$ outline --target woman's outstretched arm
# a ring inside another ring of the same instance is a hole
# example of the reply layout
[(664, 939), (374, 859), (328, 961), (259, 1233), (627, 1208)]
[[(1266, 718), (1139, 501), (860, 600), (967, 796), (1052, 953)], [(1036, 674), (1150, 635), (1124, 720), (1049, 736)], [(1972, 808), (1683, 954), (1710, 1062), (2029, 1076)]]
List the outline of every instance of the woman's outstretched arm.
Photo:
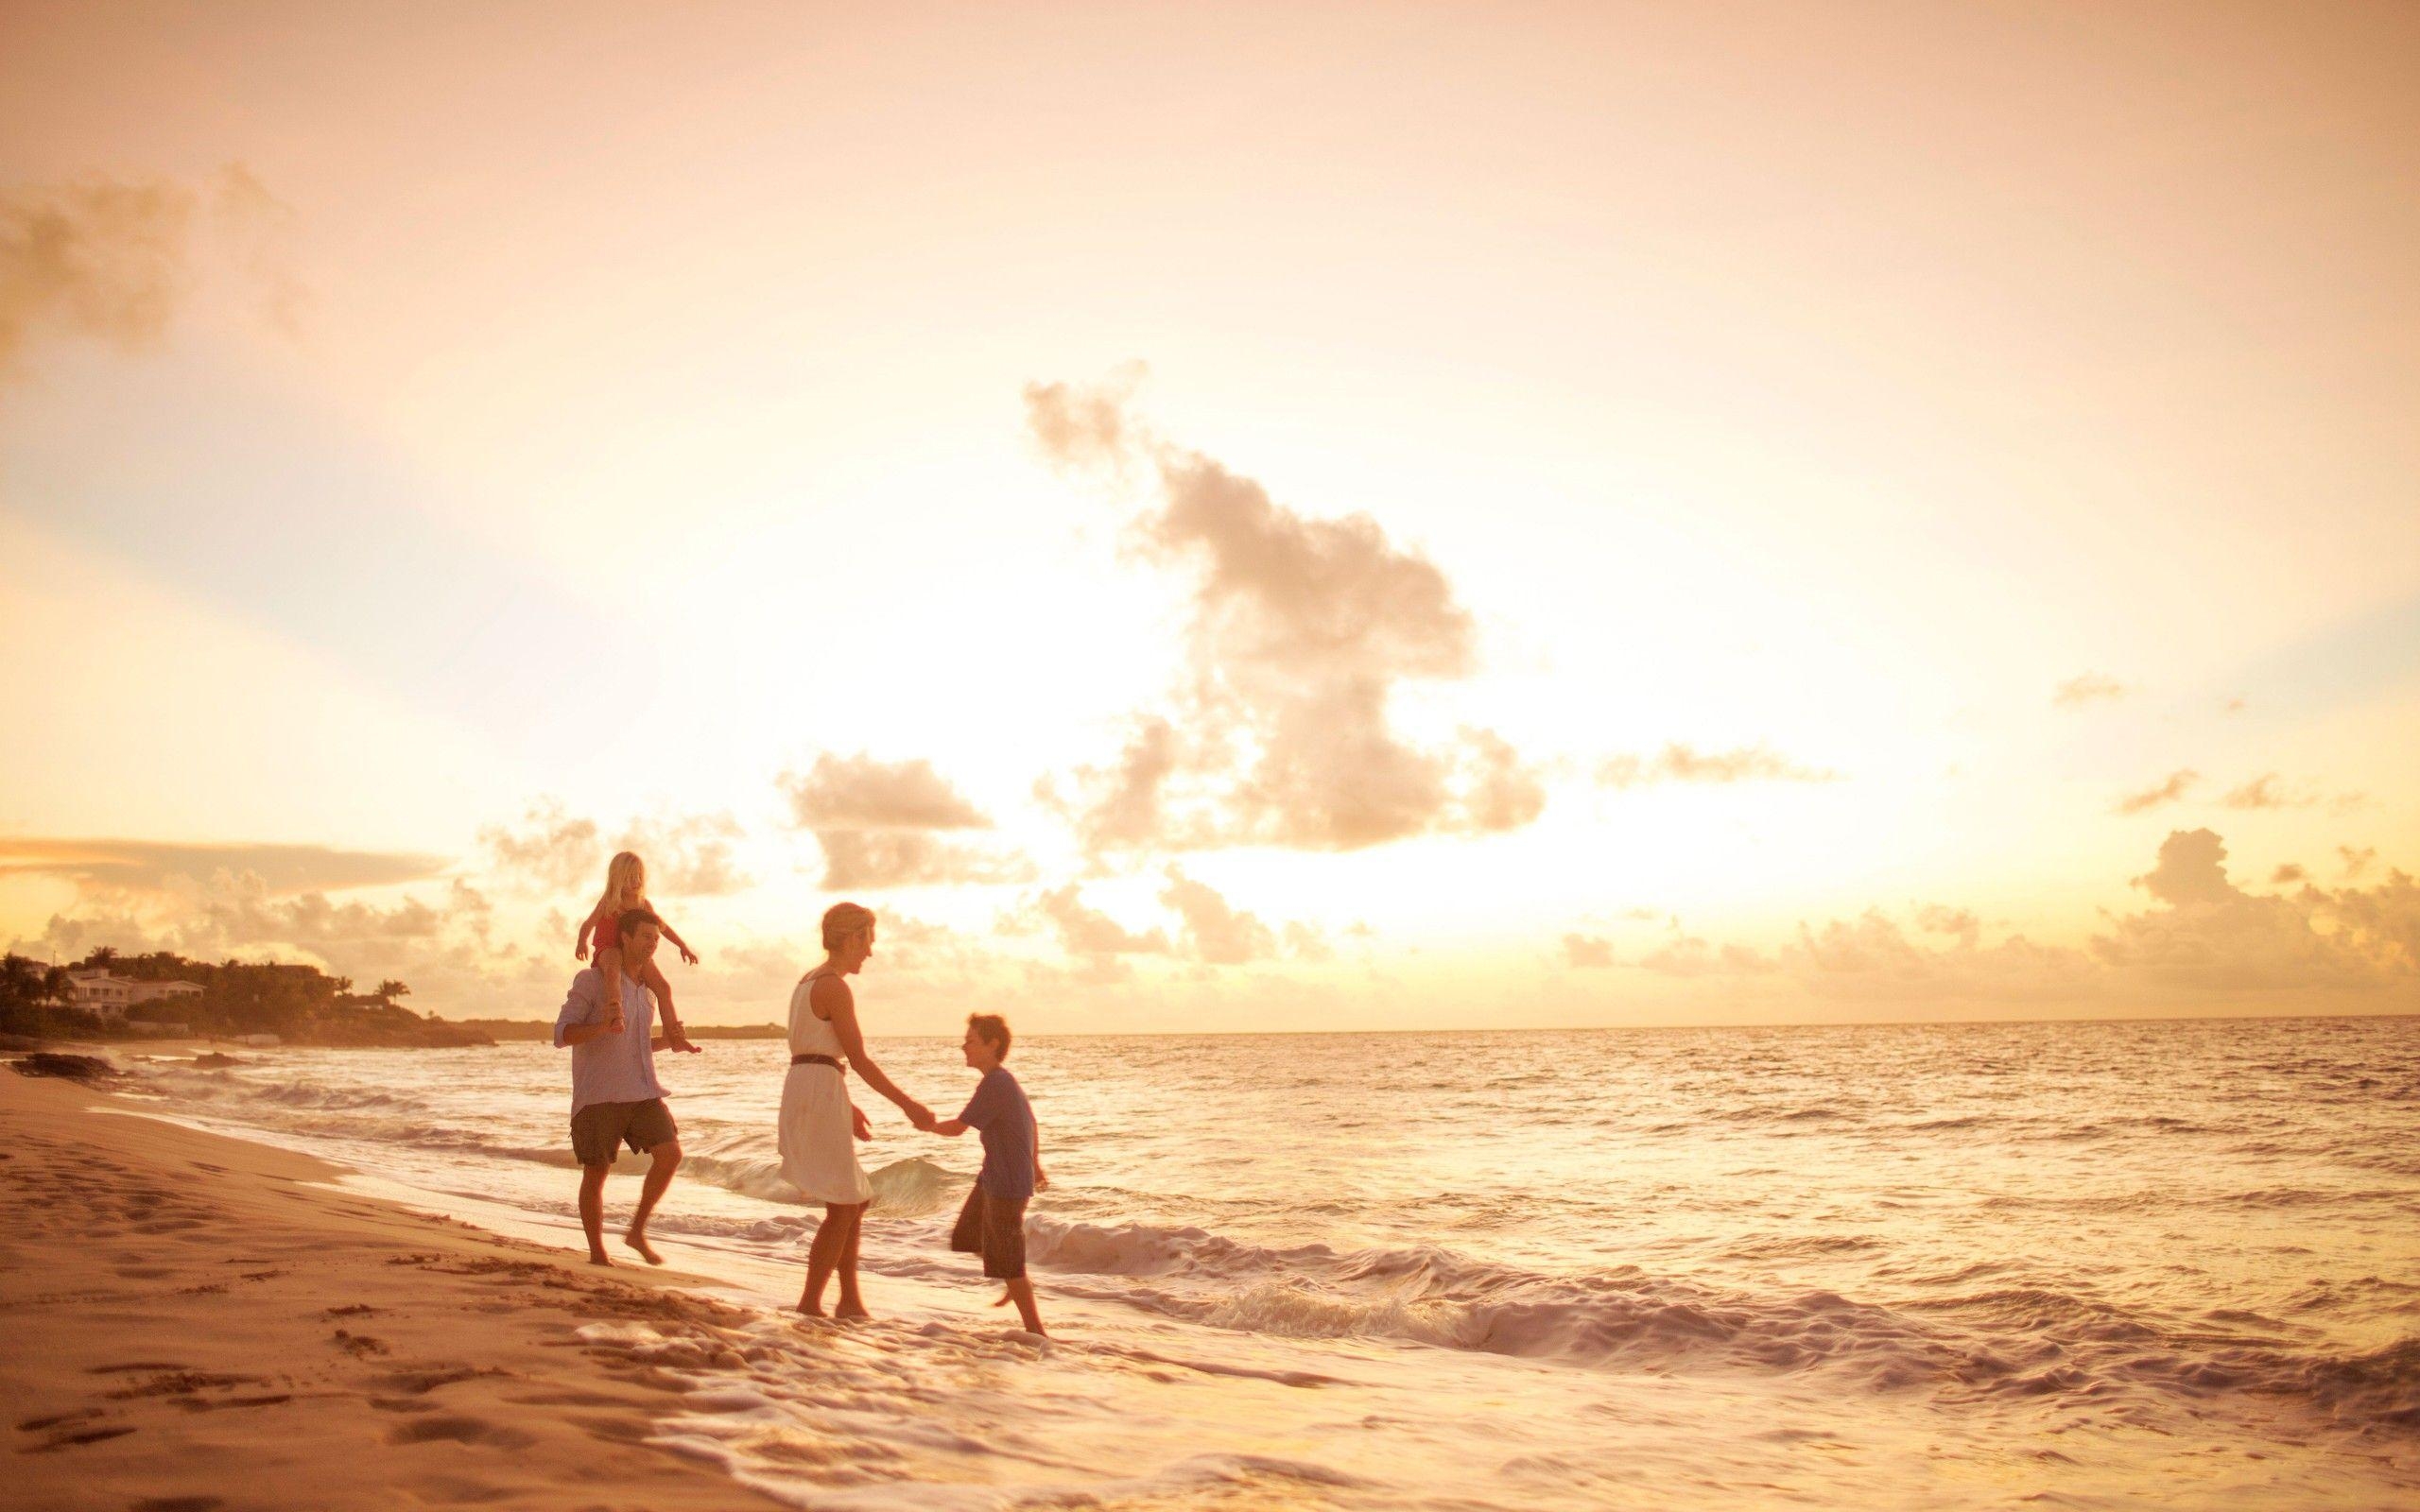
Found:
[(928, 1109), (892, 1083), (869, 1055), (855, 1013), (854, 997), (846, 983), (829, 975), (818, 979), (810, 995), (810, 1007), (832, 1023), (848, 1062), (872, 1089), (896, 1104), (917, 1128), (930, 1128), (934, 1118)]

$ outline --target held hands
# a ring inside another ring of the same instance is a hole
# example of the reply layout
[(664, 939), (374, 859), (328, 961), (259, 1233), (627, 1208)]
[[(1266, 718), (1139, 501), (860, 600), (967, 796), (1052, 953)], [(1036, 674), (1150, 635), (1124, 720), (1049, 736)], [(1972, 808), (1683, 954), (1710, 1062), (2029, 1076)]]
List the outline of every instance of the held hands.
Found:
[(872, 1136), (871, 1126), (864, 1110), (853, 1105), (851, 1108), (853, 1132), (856, 1139), (862, 1142), (871, 1140)]
[(911, 1099), (902, 1108), (913, 1126), (922, 1131), (930, 1132), (938, 1121), (925, 1106)]

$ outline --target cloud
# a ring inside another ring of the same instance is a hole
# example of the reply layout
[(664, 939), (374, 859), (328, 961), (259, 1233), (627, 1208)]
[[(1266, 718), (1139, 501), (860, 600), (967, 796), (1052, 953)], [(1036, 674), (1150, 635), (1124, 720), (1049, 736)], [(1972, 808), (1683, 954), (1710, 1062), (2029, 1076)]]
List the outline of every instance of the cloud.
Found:
[(1083, 388), (1064, 383), (1029, 383), (1024, 389), (1028, 432), (1051, 465), (1062, 472), (1102, 471), (1122, 475), (1134, 457), (1151, 446), (1150, 436), (1128, 416), (1127, 406), (1149, 369), (1142, 363), (1129, 363), (1116, 369), (1106, 384)]
[(777, 782), (790, 800), (794, 821), (805, 828), (945, 830), (990, 828), (991, 821), (934, 770), (928, 760), (884, 763), (864, 753), (845, 758), (823, 752), (805, 774), (785, 771)]
[(2123, 816), (2140, 813), (2182, 799), (2186, 792), (2200, 780), (2198, 772), (2188, 769), (2180, 769), (2173, 772), (2160, 784), (2139, 792), (2122, 796), (2113, 807), (2112, 813)]
[(636, 851), (647, 862), (650, 896), (719, 896), (743, 890), (752, 881), (736, 866), (735, 846), (744, 833), (730, 813), (693, 815), (662, 814), (631, 821), (609, 849), (596, 821), (572, 816), (558, 799), (532, 799), (517, 823), (484, 825), (477, 833), (481, 850), (493, 872), (523, 891), (601, 893), (609, 850)]
[(1335, 949), (1319, 927), (1299, 920), (1291, 920), (1283, 925), (1282, 935), (1287, 953), (1297, 960), (1314, 963), (1334, 959)]
[(518, 827), (494, 823), (480, 828), (477, 838), (493, 870), (536, 891), (570, 891), (585, 889), (602, 893), (606, 854), (595, 821), (570, 816), (559, 799), (549, 798), (530, 801)]
[(1009, 881), (1027, 873), (1018, 863), (981, 849), (941, 839), (945, 833), (991, 829), (992, 821), (923, 759), (886, 763), (864, 753), (844, 757), (821, 753), (807, 772), (785, 771), (776, 781), (788, 800), (794, 824), (813, 832), (827, 859), (823, 885), (836, 890)]
[(1682, 743), (1669, 743), (1651, 760), (1626, 753), (1606, 758), (1599, 765), (1596, 777), (1600, 785), (1622, 789), (1665, 782), (1724, 783), (1760, 782), (1830, 782), (1841, 780), (1838, 771), (1804, 766), (1760, 745), (1705, 752)]
[(2278, 809), (2292, 806), (2291, 801), (2283, 791), (2279, 775), (2273, 772), (2262, 774), (2225, 794), (2220, 800), (2224, 807), (2239, 810)]
[(271, 893), (380, 886), (430, 879), (448, 864), (441, 857), (415, 853), (348, 850), (310, 845), (197, 844), (144, 840), (0, 837), (0, 873), (50, 874), (97, 887), (149, 891), (205, 881), (216, 873), (251, 874)]
[(1974, 944), (1979, 936), (1980, 922), (1973, 911), (1934, 903), (1918, 908), (1915, 918), (1918, 927), (1928, 933), (1957, 937), (1968, 945)]
[(2359, 878), (2375, 863), (2377, 853), (2375, 848), (2358, 848), (2350, 846), (2339, 846), (2338, 852), (2343, 863), (2344, 875), (2348, 878)]
[(714, 815), (663, 816), (634, 822), (618, 842), (618, 848), (638, 852), (648, 864), (649, 895), (719, 896), (742, 891), (752, 881), (736, 865), (733, 846), (744, 833), (735, 817), (727, 812)]
[(2082, 954), (2068, 947), (2037, 945), (2021, 935), (1987, 946), (1974, 934), (1961, 934), (1954, 944), (1937, 948), (1912, 938), (1882, 910), (1871, 910), (1855, 919), (1830, 919), (1819, 927), (1800, 923), (1795, 939), (1777, 953), (1778, 967), (1810, 990), (1824, 996), (1854, 1000), (1907, 999), (2036, 1001), (2069, 998), (2092, 989), (2096, 973)]
[(1094, 958), (1130, 954), (1170, 954), (1173, 951), (1166, 932), (1157, 928), (1138, 933), (1128, 929), (1105, 914), (1083, 905), (1078, 885), (1072, 883), (1040, 896), (1032, 909), (1052, 929), (1063, 950), (1071, 956)]
[(2080, 708), (2095, 702), (2120, 699), (2134, 691), (2127, 685), (2104, 675), (2094, 673), (2086, 673), (2070, 679), (2059, 685), (2052, 696), (2053, 706), (2063, 708)]
[(904, 886), (1012, 882), (1028, 875), (1028, 869), (1013, 860), (942, 841), (923, 832), (827, 830), (815, 832), (827, 862), (821, 885), (834, 890), (876, 889)]
[(1566, 932), (1561, 941), (1565, 966), (1575, 969), (1605, 969), (1616, 965), (1610, 941), (1605, 938)]
[(2277, 866), (2271, 878), (2271, 885), (2285, 885), (2308, 880), (2308, 873), (2302, 865), (2290, 863)]
[(1316, 519), (1276, 504), (1262, 486), (1207, 456), (1162, 442), (1129, 415), (1131, 379), (1100, 389), (1037, 384), (1026, 388), (1029, 433), (1060, 469), (1153, 478), (1157, 506), (1133, 524), (1132, 540), (1143, 557), (1184, 570), (1192, 579), (1185, 671), (1169, 709), (1141, 715), (1117, 763), (1076, 771), (1067, 796), (1044, 788), (1094, 852), (1251, 843), (1310, 850), (1355, 850), (1433, 832), (1489, 833), (1530, 823), (1545, 803), (1537, 774), (1494, 731), (1465, 730), (1459, 745), (1432, 748), (1408, 739), (1393, 726), (1392, 700), (1405, 682), (1466, 679), (1477, 668), (1476, 623), (1434, 563), (1392, 541), (1369, 515)]
[(1276, 954), (1277, 935), (1253, 914), (1234, 909), (1219, 892), (1171, 868), (1166, 872), (1167, 884), (1159, 900), (1177, 913), (1183, 920), (1183, 942), (1189, 955), (1208, 965), (1239, 965)]
[(127, 350), (142, 350), (159, 342), (198, 283), (196, 225), (213, 230), (270, 323), (291, 333), (302, 297), (288, 256), (294, 216), (246, 169), (237, 164), (200, 186), (162, 180), (133, 183), (96, 178), (70, 185), (25, 187), (0, 192), (0, 377), (19, 368), (27, 348), (43, 334), (96, 340)]
[(1056, 782), (1046, 776), (1036, 784), (1036, 797), (1069, 820), (1088, 854), (1162, 845), (1184, 850), (1185, 837), (1173, 833), (1163, 791), (1184, 764), (1181, 737), (1174, 725), (1163, 716), (1141, 716), (1134, 721), (1128, 742), (1115, 764), (1104, 767), (1079, 766), (1071, 776), (1072, 796), (1063, 797)]
[(1542, 816), (1547, 796), (1538, 768), (1523, 760), (1511, 744), (1488, 730), (1466, 729), (1462, 733), (1464, 780), (1461, 785), (1460, 828), (1475, 833), (1503, 833), (1522, 829)]
[(2098, 961), (2164, 985), (2210, 990), (2262, 991), (2312, 988), (2373, 988), (2409, 980), (2420, 967), (2420, 890), (2398, 869), (2379, 888), (2330, 891), (2308, 885), (2292, 896), (2248, 894), (2227, 878), (2222, 839), (2209, 829), (2173, 832), (2162, 845), (2153, 869), (2134, 881), (2160, 905), (2141, 914), (2114, 919), (2109, 933), (2095, 936), (2089, 949)]
[[(1974, 912), (1934, 903), (1916, 910), (1914, 934), (1882, 910), (1798, 926), (1793, 937), (1770, 955), (1741, 945), (1718, 946), (1680, 931), (1636, 963), (1643, 969), (1679, 976), (1777, 975), (1814, 994), (1850, 1002), (1919, 1001), (2103, 1004), (2130, 1011), (2223, 997), (2319, 991), (2366, 1000), (2409, 993), (2420, 978), (2420, 884), (2398, 869), (2377, 886), (2330, 890), (2308, 885), (2291, 894), (2254, 894), (2239, 888), (2226, 876), (2224, 844), (2214, 831), (2172, 831), (2149, 871), (2133, 880), (2152, 906), (2105, 916), (2106, 924), (2081, 947), (2036, 943), (2018, 934), (1989, 943)], [(2278, 870), (2278, 883), (2304, 881), (2301, 868)]]
[(1752, 947), (1731, 943), (1717, 947), (1703, 937), (1686, 935), (1676, 926), (1664, 943), (1641, 956), (1637, 964), (1644, 969), (1663, 974), (1684, 977), (1762, 974), (1775, 970), (1774, 963)]

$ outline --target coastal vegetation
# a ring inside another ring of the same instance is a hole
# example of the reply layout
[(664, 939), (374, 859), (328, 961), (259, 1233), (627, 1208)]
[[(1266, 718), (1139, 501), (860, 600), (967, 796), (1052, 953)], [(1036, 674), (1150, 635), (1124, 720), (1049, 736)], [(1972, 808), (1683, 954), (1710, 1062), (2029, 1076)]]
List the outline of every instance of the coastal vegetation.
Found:
[[(126, 955), (103, 946), (71, 966), (54, 966), (11, 954), (0, 959), (0, 1033), (34, 1038), (109, 1040), (159, 1038), (161, 1022), (181, 1024), (193, 1037), (218, 1039), (274, 1034), (282, 1043), (310, 1046), (422, 1048), (487, 1045), (494, 1041), (476, 1028), (413, 1012), (396, 1002), (411, 989), (401, 980), (387, 979), (368, 993), (354, 992), (353, 980), (302, 964), (229, 960), (214, 964), (163, 952)], [(200, 990), (138, 1004), (123, 1016), (79, 1006), (73, 1001), (72, 977), (83, 971), (106, 971), (119, 980), (140, 983), (187, 983)]]

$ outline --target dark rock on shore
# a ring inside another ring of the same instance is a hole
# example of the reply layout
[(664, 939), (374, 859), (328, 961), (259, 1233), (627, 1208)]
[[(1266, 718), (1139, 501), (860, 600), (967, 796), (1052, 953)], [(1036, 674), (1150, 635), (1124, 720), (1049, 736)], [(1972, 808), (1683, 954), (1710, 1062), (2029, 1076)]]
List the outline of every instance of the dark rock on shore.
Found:
[(22, 1074), (32, 1076), (57, 1076), (87, 1083), (118, 1079), (123, 1074), (107, 1060), (95, 1057), (47, 1052), (39, 1052), (10, 1063)]

